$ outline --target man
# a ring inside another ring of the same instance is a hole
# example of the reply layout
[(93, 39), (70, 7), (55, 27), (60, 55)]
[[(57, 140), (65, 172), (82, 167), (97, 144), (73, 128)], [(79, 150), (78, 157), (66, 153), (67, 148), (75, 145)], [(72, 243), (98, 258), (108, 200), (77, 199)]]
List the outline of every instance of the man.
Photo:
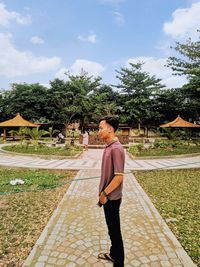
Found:
[(119, 141), (115, 134), (119, 124), (117, 118), (110, 116), (102, 118), (99, 125), (99, 137), (106, 142), (106, 147), (104, 151), (102, 161), (101, 178), (99, 186), (99, 206), (103, 205), (104, 209), (105, 217), (111, 242), (110, 253), (100, 253), (97, 257), (101, 259), (112, 261), (114, 267), (124, 267), (124, 250), (123, 243), (120, 226), (120, 220), (119, 211), (121, 202), (122, 194), (123, 180), (124, 168), (125, 156), (123, 147)]

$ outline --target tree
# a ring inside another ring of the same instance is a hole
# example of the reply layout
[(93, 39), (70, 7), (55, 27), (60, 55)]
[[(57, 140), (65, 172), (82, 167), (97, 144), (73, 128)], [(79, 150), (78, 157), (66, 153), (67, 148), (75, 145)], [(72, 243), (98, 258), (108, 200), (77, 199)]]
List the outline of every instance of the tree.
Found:
[(154, 110), (160, 115), (156, 117), (155, 118), (155, 125), (158, 125), (167, 121), (171, 121), (175, 119), (178, 115), (185, 117), (186, 111), (184, 102), (185, 100), (183, 95), (180, 89), (179, 88), (175, 88), (173, 89), (169, 89), (161, 90), (158, 94), (156, 100), (154, 104)]
[(53, 137), (55, 134), (61, 132), (59, 130), (55, 129), (52, 128), (54, 127), (49, 127), (47, 133), (48, 131), (48, 134), (52, 140), (53, 138)]
[(51, 120), (63, 123), (67, 126), (70, 123), (75, 120), (79, 120), (82, 126), (87, 117), (90, 107), (90, 97), (89, 93), (96, 89), (100, 84), (101, 77), (94, 78), (86, 73), (84, 72), (79, 75), (73, 76), (75, 75), (68, 75), (68, 79), (67, 83), (62, 80), (56, 79), (50, 82), (51, 87), (48, 91), (48, 103), (46, 108), (48, 116)]
[(150, 76), (147, 72), (142, 71), (142, 65), (145, 63), (138, 63), (136, 64), (130, 63), (130, 68), (121, 68), (121, 70), (116, 72), (118, 73), (117, 77), (121, 82), (115, 86), (121, 90), (121, 102), (122, 110), (121, 115), (122, 119), (126, 119), (128, 123), (132, 126), (137, 121), (139, 129), (141, 123), (147, 123), (151, 120), (158, 115), (156, 111), (154, 111), (153, 107), (153, 103), (160, 89), (164, 87), (160, 82), (162, 81), (154, 76)]
[(15, 136), (19, 136), (20, 138), (20, 140), (21, 146), (25, 138), (26, 134), (28, 134), (29, 129), (26, 127), (20, 127), (19, 130), (11, 130), (10, 129), (9, 134), (11, 134), (12, 137), (15, 138)]
[(13, 116), (18, 113), (20, 113), (24, 116), (29, 120), (31, 120), (36, 121), (42, 117), (46, 117), (45, 111), (44, 107), (46, 103), (46, 96), (47, 88), (37, 83), (35, 84), (29, 84), (23, 83), (25, 84), (12, 84), (12, 88), (10, 91), (6, 91), (4, 95), (4, 104), (6, 107), (4, 111), (6, 114), (7, 119)]
[(182, 87), (181, 91), (185, 99), (185, 106), (187, 109), (187, 117), (193, 118), (195, 120), (200, 120), (200, 35), (195, 43), (190, 37), (185, 43), (181, 44), (182, 43), (177, 42), (174, 49), (179, 53), (179, 57), (169, 57), (168, 59), (167, 66), (172, 68), (174, 75), (185, 75), (189, 82)]
[(36, 151), (38, 147), (38, 143), (39, 139), (41, 139), (42, 136), (49, 134), (49, 132), (44, 130), (39, 130), (39, 127), (35, 128), (32, 129), (28, 128), (26, 134), (27, 134), (31, 137), (33, 145), (34, 145), (35, 149)]
[(4, 102), (3, 97), (3, 93), (4, 92), (0, 91), (0, 110), (1, 118), (3, 113), (4, 107)]
[(92, 94), (90, 94), (90, 99), (91, 109), (89, 113), (90, 115), (90, 120), (92, 120), (94, 122), (98, 122), (100, 118), (101, 118), (107, 115), (116, 115), (119, 109), (117, 102), (117, 99), (119, 94), (118, 93), (113, 91), (111, 87), (107, 85), (103, 85), (101, 86), (95, 90), (94, 90)]
[(9, 102), (6, 97), (6, 96), (8, 93), (8, 91), (2, 90), (0, 92), (0, 116), (1, 114), (0, 119), (0, 121), (5, 121), (7, 118), (7, 108), (9, 104)]

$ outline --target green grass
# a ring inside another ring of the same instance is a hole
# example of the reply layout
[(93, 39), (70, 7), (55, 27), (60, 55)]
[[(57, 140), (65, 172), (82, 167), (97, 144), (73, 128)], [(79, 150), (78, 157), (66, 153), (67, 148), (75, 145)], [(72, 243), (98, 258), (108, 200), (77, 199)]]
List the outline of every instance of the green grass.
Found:
[(82, 150), (82, 148), (77, 146), (72, 146), (68, 145), (64, 147), (55, 147), (41, 146), (37, 146), (37, 151), (35, 147), (35, 146), (30, 145), (27, 147), (24, 145), (10, 145), (8, 146), (4, 146), (3, 149), (7, 151), (15, 152), (20, 153), (35, 154), (44, 155), (48, 155), (67, 156), (74, 156), (81, 152)]
[(159, 171), (139, 172), (135, 172), (135, 175), (138, 181), (149, 196), (161, 215), (165, 219), (170, 218), (174, 218), (178, 221), (168, 222), (169, 226), (193, 261), (200, 266), (200, 253), (199, 249), (200, 239), (200, 169), (196, 169), (194, 170), (173, 170)]
[(186, 146), (179, 146), (181, 147), (171, 148), (155, 148), (143, 149), (140, 151), (136, 151), (134, 148), (129, 150), (129, 151), (132, 155), (136, 155), (138, 157), (155, 156), (165, 156), (178, 155), (187, 154), (200, 153), (200, 147), (198, 146), (190, 146), (192, 147)]
[[(18, 193), (10, 195), (1, 195), (0, 202), (0, 266), (22, 266), (23, 261), (25, 260), (48, 221), (54, 210), (62, 198), (68, 187), (70, 182), (75, 175), (77, 171), (65, 171), (61, 170), (51, 171), (44, 170), (8, 169), (0, 168), (0, 193), (18, 191), (22, 189), (29, 190), (39, 190), (35, 192), (30, 192)], [(17, 178), (25, 181), (25, 185), (21, 185), (13, 186), (9, 185), (9, 181)], [(63, 183), (67, 183), (65, 185), (54, 188), (56, 189), (46, 190), (40, 190), (48, 187), (53, 187)]]

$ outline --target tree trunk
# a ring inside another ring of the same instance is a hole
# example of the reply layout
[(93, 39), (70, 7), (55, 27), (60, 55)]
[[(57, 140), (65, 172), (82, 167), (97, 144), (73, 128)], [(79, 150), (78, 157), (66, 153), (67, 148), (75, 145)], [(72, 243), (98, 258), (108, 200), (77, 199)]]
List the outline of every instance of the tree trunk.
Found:
[(140, 134), (141, 126), (140, 121), (138, 124), (138, 130)]

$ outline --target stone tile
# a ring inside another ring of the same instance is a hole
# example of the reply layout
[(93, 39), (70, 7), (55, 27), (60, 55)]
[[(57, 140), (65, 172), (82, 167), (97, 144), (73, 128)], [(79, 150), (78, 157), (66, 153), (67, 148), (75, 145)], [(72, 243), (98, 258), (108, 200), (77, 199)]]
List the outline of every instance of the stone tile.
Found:
[(57, 260), (57, 259), (53, 257), (49, 257), (48, 259), (48, 263), (53, 264), (55, 264)]
[(42, 263), (39, 262), (35, 264), (35, 267), (44, 267), (45, 265), (45, 263), (40, 262)]
[(100, 262), (97, 262), (93, 264), (93, 267), (104, 267), (105, 265), (104, 264)]
[(59, 252), (55, 251), (53, 251), (50, 255), (50, 256), (55, 257), (57, 257), (59, 254)]
[(64, 259), (58, 259), (56, 262), (57, 265), (60, 266), (65, 266), (66, 262)]
[(39, 262), (46, 262), (48, 260), (48, 256), (40, 256), (38, 259)]
[(158, 256), (152, 255), (149, 256), (151, 262), (157, 261), (158, 260)]
[(172, 265), (176, 266), (174, 265), (180, 265), (181, 264), (180, 260), (176, 258), (177, 259), (172, 259), (169, 261), (173, 264)]
[(83, 266), (87, 263), (86, 262), (83, 258), (80, 258), (76, 260), (76, 263), (82, 266)]
[(134, 267), (140, 266), (141, 262), (137, 260), (132, 260), (131, 262), (132, 266), (136, 266)]
[[(95, 267), (111, 267), (113, 263), (105, 262), (100, 262), (96, 257), (99, 252), (109, 251), (110, 243), (105, 222), (103, 210), (96, 206), (98, 191), (98, 179), (89, 179), (91, 180), (77, 181), (72, 182), (58, 208), (53, 215), (50, 223), (43, 233), (43, 238), (39, 240), (34, 249), (32, 257), (37, 264), (47, 263), (45, 266), (68, 266), (72, 267), (78, 265), (86, 267), (94, 266)], [(124, 196), (121, 208), (121, 220), (122, 232), (124, 239), (126, 258), (126, 266), (140, 266), (160, 267), (165, 265), (168, 267), (181, 265), (180, 256), (183, 263), (185, 253), (179, 253), (179, 257), (175, 252), (176, 248), (181, 249), (178, 241), (174, 238), (172, 239), (167, 236), (169, 230), (162, 219), (159, 215), (147, 196), (141, 188), (132, 174), (127, 174), (125, 179), (124, 192)], [(100, 170), (95, 170), (89, 169), (87, 170), (81, 170), (76, 177), (90, 177), (100, 175)], [(31, 259), (29, 257), (23, 267), (30, 266)], [(91, 156), (95, 158), (97, 156), (91, 152)]]
[(145, 257), (140, 257), (139, 259), (141, 263), (149, 263), (150, 261), (147, 257), (143, 256)]
[(161, 266), (160, 262), (156, 261), (158, 262), (154, 262), (150, 263), (150, 266), (153, 267), (161, 267)]
[(58, 258), (62, 259), (66, 259), (68, 256), (68, 254), (63, 252), (59, 254), (58, 257)]
[(70, 262), (65, 265), (67, 267), (76, 267), (76, 264), (74, 262)]
[(168, 261), (161, 261), (160, 264), (161, 262), (161, 266), (166, 267), (171, 267), (172, 266), (170, 262)]
[(69, 255), (67, 259), (71, 261), (71, 262), (75, 262), (77, 258), (77, 256), (73, 255)]
[(91, 264), (93, 264), (97, 262), (97, 258), (95, 257), (90, 257), (86, 260)]

